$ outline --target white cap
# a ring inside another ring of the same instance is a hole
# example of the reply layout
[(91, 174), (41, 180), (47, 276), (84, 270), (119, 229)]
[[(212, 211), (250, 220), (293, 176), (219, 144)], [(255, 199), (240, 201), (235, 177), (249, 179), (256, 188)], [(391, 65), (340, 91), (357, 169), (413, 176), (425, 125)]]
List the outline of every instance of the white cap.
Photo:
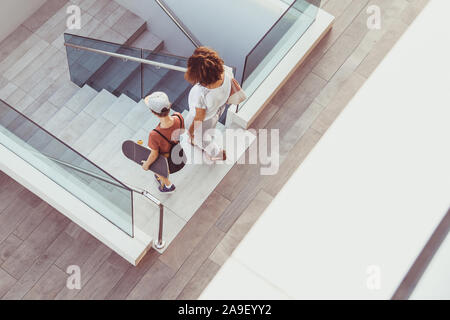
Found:
[(169, 109), (171, 105), (168, 97), (166, 93), (162, 92), (154, 92), (146, 97), (144, 100), (145, 104), (153, 111), (157, 113), (161, 113), (162, 112), (164, 108)]

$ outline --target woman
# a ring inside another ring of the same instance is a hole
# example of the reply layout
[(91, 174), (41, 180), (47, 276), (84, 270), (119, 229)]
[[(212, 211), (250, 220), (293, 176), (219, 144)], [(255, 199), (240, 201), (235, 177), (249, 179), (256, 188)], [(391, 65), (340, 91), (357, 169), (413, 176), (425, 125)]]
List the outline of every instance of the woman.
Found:
[(203, 149), (211, 160), (226, 160), (226, 152), (213, 142), (208, 145), (208, 141), (213, 139), (204, 134), (207, 130), (215, 128), (220, 117), (225, 110), (227, 101), (230, 95), (233, 77), (232, 69), (224, 65), (224, 61), (219, 56), (217, 52), (207, 47), (200, 47), (195, 50), (193, 55), (188, 60), (188, 69), (185, 75), (185, 79), (189, 82), (194, 85), (189, 94), (189, 114), (186, 119), (186, 127), (191, 138), (191, 143)]

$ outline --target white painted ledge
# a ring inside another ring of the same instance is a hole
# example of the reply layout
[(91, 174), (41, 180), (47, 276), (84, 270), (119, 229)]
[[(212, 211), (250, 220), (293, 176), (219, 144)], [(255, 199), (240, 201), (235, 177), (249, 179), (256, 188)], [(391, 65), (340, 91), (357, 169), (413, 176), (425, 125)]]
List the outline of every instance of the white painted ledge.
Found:
[(247, 129), (260, 113), (261, 113), (272, 98), (296, 70), (305, 60), (311, 52), (332, 27), (334, 21), (334, 17), (322, 9), (319, 9), (316, 19), (304, 34), (288, 52), (268, 76), (248, 99), (238, 112), (236, 113), (235, 107), (230, 108), (228, 112), (227, 120), (229, 124), (233, 123), (245, 129)]
[(139, 240), (138, 237), (132, 238), (104, 218), (99, 214), (56, 183), (5, 147), (0, 144), (0, 169), (16, 181), (48, 203), (57, 210), (121, 256), (132, 264), (137, 265), (140, 260), (151, 247), (152, 243), (151, 239), (147, 239), (146, 244)]

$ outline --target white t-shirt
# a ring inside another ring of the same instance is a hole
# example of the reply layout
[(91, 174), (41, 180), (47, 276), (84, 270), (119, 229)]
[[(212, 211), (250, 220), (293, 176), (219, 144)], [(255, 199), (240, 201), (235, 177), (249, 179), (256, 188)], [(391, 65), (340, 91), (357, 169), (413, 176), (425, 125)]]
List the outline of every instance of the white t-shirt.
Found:
[(191, 113), (195, 114), (195, 109), (198, 108), (206, 109), (205, 121), (215, 116), (220, 107), (226, 104), (231, 92), (231, 81), (234, 76), (231, 68), (227, 66), (224, 66), (225, 71), (223, 84), (219, 88), (209, 89), (199, 84), (194, 85), (191, 90), (189, 96), (188, 100), (190, 112)]

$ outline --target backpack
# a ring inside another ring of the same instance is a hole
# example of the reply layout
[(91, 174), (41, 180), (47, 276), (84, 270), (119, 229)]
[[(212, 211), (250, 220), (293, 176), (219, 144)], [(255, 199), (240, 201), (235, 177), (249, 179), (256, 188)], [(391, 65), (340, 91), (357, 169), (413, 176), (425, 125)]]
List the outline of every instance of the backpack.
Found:
[[(187, 161), (187, 158), (181, 145), (179, 141), (178, 142), (174, 142), (170, 140), (166, 137), (160, 132), (156, 129), (153, 130), (156, 132), (168, 142), (171, 146), (171, 148), (169, 154), (168, 161), (169, 173), (174, 173), (180, 171), (185, 165)], [(183, 122), (180, 116), (176, 114), (175, 115), (180, 121), (180, 129), (182, 129)]]

